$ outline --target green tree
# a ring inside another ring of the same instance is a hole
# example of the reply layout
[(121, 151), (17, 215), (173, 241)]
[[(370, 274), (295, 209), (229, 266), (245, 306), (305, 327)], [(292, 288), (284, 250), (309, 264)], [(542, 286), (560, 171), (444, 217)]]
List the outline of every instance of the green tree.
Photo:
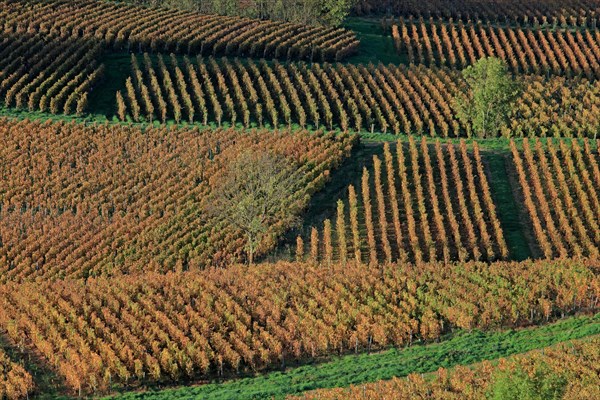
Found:
[(564, 393), (568, 382), (565, 377), (555, 373), (545, 364), (540, 364), (531, 376), (520, 367), (512, 371), (503, 372), (494, 377), (494, 382), (487, 394), (487, 398), (491, 400), (555, 400), (562, 399)]
[(457, 95), (456, 100), (458, 118), (470, 128), (472, 132), (481, 137), (496, 136), (506, 124), (514, 102), (521, 92), (521, 87), (509, 72), (505, 63), (498, 58), (490, 57), (481, 59), (474, 64), (463, 70), (462, 75), (468, 88), (467, 93)]
[(198, 10), (198, 4), (196, 0), (150, 0), (148, 4), (152, 6), (176, 8), (186, 10), (191, 10), (195, 11)]
[(356, 2), (355, 0), (319, 0), (318, 3), (321, 4), (321, 19), (324, 25), (333, 26), (337, 27), (341, 25), (345, 20), (349, 14), (352, 8)]
[(159, 7), (167, 7), (188, 10), (192, 10), (210, 14), (233, 15), (264, 19), (295, 22), (305, 24), (321, 24), (329, 26), (340, 26), (349, 14), (352, 8), (358, 0), (127, 0), (128, 2)]

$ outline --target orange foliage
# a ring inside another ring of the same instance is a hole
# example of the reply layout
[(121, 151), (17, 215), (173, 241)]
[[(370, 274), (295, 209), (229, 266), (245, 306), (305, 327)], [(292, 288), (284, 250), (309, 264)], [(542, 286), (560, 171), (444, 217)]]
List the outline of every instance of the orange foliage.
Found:
[(34, 386), (32, 376), (19, 364), (13, 363), (5, 352), (0, 347), (0, 399), (15, 400), (25, 398), (33, 390)]
[[(337, 167), (350, 153), (355, 137), (303, 132), (280, 132), (182, 129), (146, 127), (143, 131), (137, 128), (105, 125), (89, 126), (61, 123), (21, 122), (0, 120), (0, 170), (4, 171), (0, 185), (0, 281), (48, 279), (66, 277), (78, 278), (132, 271), (190, 269), (213, 265), (223, 265), (244, 259), (244, 236), (222, 219), (204, 212), (206, 199), (219, 180), (224, 166), (243, 152), (276, 152), (296, 164), (302, 185), (286, 200), (286, 206), (296, 218), (305, 207), (312, 194), (321, 189), (329, 177), (329, 169)], [(275, 245), (279, 236), (293, 224), (287, 217), (270, 227), (258, 251), (263, 255)]]
[(265, 264), (162, 274), (125, 275), (112, 278), (90, 278), (86, 281), (66, 281), (7, 284), (0, 288), (0, 325), (12, 339), (21, 341), (45, 358), (74, 391), (96, 392), (106, 389), (109, 384), (132, 383), (145, 377), (157, 381), (186, 381), (220, 374), (259, 370), (290, 361), (363, 349), (379, 349), (391, 344), (403, 345), (419, 339), (434, 340), (450, 329), (512, 327), (544, 321), (549, 317), (597, 308), (600, 291), (598, 261), (561, 260), (458, 264), (382, 265), (376, 274), (360, 263), (334, 264), (327, 268), (314, 264), (292, 263)]
[[(489, 261), (508, 258), (508, 250), (491, 195), (479, 148), (475, 144), (473, 153), (468, 149), (465, 141), (459, 145), (437, 143), (430, 147), (424, 139), (419, 146), (412, 136), (407, 146), (400, 140), (396, 145), (396, 158), (392, 156), (389, 144), (384, 145), (384, 162), (374, 156), (374, 170), (372, 175), (366, 168), (363, 172), (361, 187), (362, 197), (360, 207), (353, 187), (349, 188), (349, 204), (352, 233), (352, 246), (348, 242), (345, 234), (334, 235), (338, 241), (337, 248), (347, 252), (353, 246), (355, 258), (366, 263), (391, 262), (409, 259), (418, 263), (422, 261), (484, 259)], [(361, 243), (368, 243), (368, 260), (360, 251)], [(349, 254), (338, 253), (335, 260), (350, 259)], [(328, 260), (328, 255), (321, 252), (316, 259)]]
[(164, 52), (174, 51), (182, 54), (227, 55), (253, 56), (269, 58), (298, 59), (314, 61), (340, 60), (357, 50), (358, 42), (353, 32), (342, 28), (308, 26), (294, 23), (268, 21), (246, 18), (203, 14), (164, 8), (150, 8), (123, 3), (110, 3), (94, 0), (61, 1), (57, 0), (44, 1), (36, 0), (25, 2), (20, 1), (2, 0), (0, 4), (0, 23), (9, 31), (32, 31), (38, 33), (60, 32), (67, 37), (80, 38), (90, 41), (98, 41), (117, 50)]

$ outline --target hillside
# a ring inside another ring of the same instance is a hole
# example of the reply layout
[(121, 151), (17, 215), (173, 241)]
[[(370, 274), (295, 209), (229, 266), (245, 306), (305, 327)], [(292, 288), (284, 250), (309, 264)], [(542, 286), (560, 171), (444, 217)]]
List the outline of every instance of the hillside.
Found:
[(510, 398), (541, 394), (550, 399), (597, 398), (596, 356), (600, 286), (600, 41), (598, 0), (563, 2), (557, 0), (293, 1), (221, 1), (0, 0), (0, 400), (28, 398), (307, 398)]

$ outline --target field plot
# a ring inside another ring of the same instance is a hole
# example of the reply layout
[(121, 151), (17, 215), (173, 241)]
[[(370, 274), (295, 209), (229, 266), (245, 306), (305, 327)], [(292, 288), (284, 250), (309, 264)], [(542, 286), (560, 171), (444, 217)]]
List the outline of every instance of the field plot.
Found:
[(16, 399), (25, 397), (33, 390), (34, 386), (33, 381), (31, 376), (22, 366), (11, 361), (7, 354), (0, 347), (0, 398)]
[(507, 133), (515, 137), (572, 137), (597, 138), (600, 123), (600, 80), (594, 80), (590, 81), (584, 78), (569, 79), (561, 77), (554, 77), (547, 80), (541, 77), (529, 76), (526, 81), (526, 88), (523, 94), (514, 105)]
[(514, 23), (523, 24), (545, 24), (595, 27), (600, 6), (597, 0), (571, 0), (567, 2), (563, 0), (423, 0), (393, 0), (384, 2), (377, 0), (359, 0), (355, 10), (359, 13), (383, 13), (416, 18), (442, 17), (447, 19), (452, 18), (456, 20), (463, 18), (470, 19), (479, 19), (508, 24)]
[(196, 55), (232, 55), (317, 61), (328, 60), (340, 60), (355, 51), (358, 43), (353, 33), (344, 29), (320, 27), (236, 17), (226, 17), (157, 8), (148, 8), (107, 1), (87, 0), (50, 0), (46, 1), (32, 0), (1, 0), (0, 5), (0, 23), (6, 32), (34, 31), (46, 34), (58, 33), (76, 38), (95, 39), (116, 50), (175, 52)]
[[(278, 399), (297, 394), (307, 399), (417, 398), (507, 399), (514, 388), (545, 399), (599, 399), (600, 311), (600, 0), (275, 0), (0, 0), (0, 400), (123, 397), (127, 398)], [(554, 398), (542, 391), (556, 387)]]
[(489, 360), (493, 363), (498, 359), (541, 349), (561, 343), (590, 337), (600, 334), (600, 314), (591, 317), (583, 316), (571, 317), (543, 325), (497, 331), (481, 331), (477, 329), (469, 332), (461, 331), (443, 336), (439, 342), (421, 342), (408, 347), (394, 347), (386, 351), (358, 354), (349, 354), (319, 363), (289, 368), (285, 371), (275, 371), (225, 382), (215, 382), (204, 385), (152, 390), (148, 391), (121, 393), (111, 398), (125, 400), (141, 399), (152, 400), (202, 398), (206, 400), (225, 400), (234, 397), (239, 400), (251, 400), (259, 398), (279, 398), (312, 390), (350, 386), (403, 377), (418, 373), (422, 374), (435, 372), (440, 368), (448, 369), (461, 365), (467, 365)]
[(600, 190), (600, 158), (596, 151), (592, 151), (588, 140), (583, 148), (574, 140), (571, 147), (560, 141), (558, 148), (550, 140), (545, 147), (540, 141), (536, 141), (533, 150), (528, 140), (523, 140), (524, 151), (520, 153), (512, 142), (512, 150), (514, 161), (526, 207), (532, 222), (533, 229), (544, 257), (589, 256), (594, 257), (600, 253), (600, 204), (599, 200)]
[(40, 353), (74, 392), (98, 393), (114, 385), (134, 385), (146, 382), (176, 382), (262, 370), (323, 356), (406, 345), (418, 340), (434, 340), (451, 329), (486, 329), (542, 323), (554, 316), (597, 308), (598, 288), (597, 261), (562, 260), (513, 263), (422, 264), (418, 267), (392, 265), (366, 270), (364, 265), (350, 263), (328, 267), (297, 263), (264, 264), (179, 273), (134, 275), (73, 281), (16, 284), (10, 283), (0, 287), (0, 325), (11, 338)]
[[(335, 138), (332, 134), (249, 131), (152, 128), (140, 129), (104, 125), (87, 127), (82, 125), (61, 123), (19, 122), (4, 120), (0, 122), (0, 137), (3, 144), (0, 148), (1, 171), (0, 192), (3, 200), (0, 212), (0, 281), (44, 280), (61, 277), (83, 278), (92, 275), (145, 270), (163, 271), (225, 264), (244, 259), (245, 237), (221, 218), (207, 215), (204, 206), (213, 188), (218, 187), (221, 170), (241, 154), (253, 151), (273, 152), (293, 160), (302, 183), (284, 200), (295, 217), (301, 212), (314, 192), (327, 181), (330, 170), (349, 155), (355, 139), (347, 136)], [(263, 254), (271, 248), (290, 223), (286, 217), (270, 227), (259, 250)]]
[(101, 78), (103, 73), (103, 67), (100, 63), (101, 45), (94, 41), (88, 41), (54, 34), (48, 35), (24, 33), (17, 34), (11, 33), (0, 33), (0, 99), (5, 106), (44, 111), (54, 114), (82, 114), (87, 109), (89, 93)]
[[(289, 398), (322, 400), (345, 399), (412, 399), (416, 397), (438, 399), (484, 399), (494, 388), (494, 384), (502, 384), (506, 387), (515, 386), (517, 378), (521, 384), (529, 378), (529, 384), (534, 385), (537, 379), (539, 384), (546, 374), (546, 385), (538, 388), (540, 394), (548, 396), (559, 393), (566, 399), (592, 399), (600, 396), (600, 379), (597, 372), (597, 366), (600, 362), (600, 336), (594, 336), (589, 339), (578, 340), (502, 360), (497, 364), (485, 362), (470, 367), (462, 366), (451, 370), (441, 369), (429, 380), (418, 374), (409, 375), (407, 379), (396, 379), (346, 388), (313, 391), (301, 396)], [(517, 388), (509, 393), (519, 392)], [(495, 389), (500, 393), (508, 394)]]
[[(347, 200), (338, 202), (337, 214), (334, 220), (326, 220), (322, 229), (313, 228), (309, 238), (299, 239), (297, 253), (300, 258), (304, 256), (327, 263), (352, 259), (374, 265), (380, 262), (387, 262), (412, 260), (417, 262), (443, 260), (490, 260), (507, 258), (509, 254), (491, 194), (478, 146), (474, 143), (474, 152), (468, 151), (464, 141), (458, 146), (436, 142), (435, 146), (429, 146), (424, 139), (419, 145), (411, 136), (407, 146), (399, 140), (394, 150), (386, 143), (383, 160), (374, 155), (374, 170), (364, 169), (360, 188), (349, 187)], [(304, 241), (308, 250), (304, 251)]]
[(498, 57), (507, 63), (514, 73), (535, 74), (563, 74), (569, 76), (582, 74), (590, 79), (600, 77), (600, 33), (596, 30), (544, 29), (494, 27), (489, 24), (468, 22), (448, 23), (430, 21), (406, 22), (400, 20), (398, 25), (392, 25), (392, 32), (397, 50), (407, 53), (409, 63), (420, 63), (461, 69), (484, 57)]
[[(158, 55), (154, 58), (147, 54), (141, 57), (132, 55), (132, 72), (126, 83), (126, 88), (116, 96), (116, 112), (121, 120), (200, 123), (235, 124), (247, 127), (257, 126), (338, 129), (344, 131), (416, 134), (446, 137), (466, 136), (470, 132), (456, 118), (454, 97), (463, 89), (456, 72), (441, 68), (427, 68), (423, 66), (404, 66), (283, 63), (234, 59), (193, 58)], [(509, 133), (513, 136), (528, 136), (534, 133), (540, 136), (593, 137), (600, 122), (600, 85), (598, 80), (590, 81), (584, 78), (570, 79), (555, 76), (548, 79), (527, 75), (523, 80), (524, 94), (518, 99), (510, 116)]]
[(184, 58), (181, 64), (177, 58), (159, 56), (156, 63), (146, 54), (142, 59), (132, 55), (132, 76), (127, 86), (127, 93), (117, 94), (121, 117), (131, 116), (133, 120), (171, 119), (242, 123), (247, 127), (253, 120), (261, 125), (280, 126), (298, 125), (357, 131), (375, 129), (379, 131), (397, 133), (414, 131), (434, 134), (434, 128), (439, 127), (442, 134), (447, 135), (459, 129), (448, 103), (454, 86), (453, 79), (443, 70), (390, 66), (289, 63), (285, 64), (234, 60), (196, 59)]

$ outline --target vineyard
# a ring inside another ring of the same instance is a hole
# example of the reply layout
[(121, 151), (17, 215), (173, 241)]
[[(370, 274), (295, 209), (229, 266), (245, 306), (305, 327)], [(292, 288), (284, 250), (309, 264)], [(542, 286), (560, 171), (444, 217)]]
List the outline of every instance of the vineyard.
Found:
[(309, 399), (515, 398), (510, 390), (520, 390), (519, 398), (600, 399), (598, 373), (600, 319), (600, 0), (275, 0), (0, 0), (0, 400), (95, 397), (238, 399), (295, 397)]
[[(326, 219), (322, 229), (312, 228), (310, 238), (297, 238), (297, 258), (309, 257), (313, 261), (332, 262), (352, 260), (373, 265), (409, 260), (419, 263), (423, 261), (482, 260), (507, 259), (509, 253), (491, 194), (480, 152), (475, 142), (472, 152), (468, 151), (465, 141), (461, 141), (460, 146), (436, 144), (430, 147), (424, 139), (419, 145), (411, 136), (407, 147), (399, 141), (393, 150), (386, 142), (383, 160), (374, 155), (373, 170), (364, 169), (360, 187), (349, 186), (347, 200), (338, 202), (335, 220)], [(304, 251), (304, 242), (310, 250)]]
[(45, 34), (59, 34), (76, 38), (98, 40), (114, 50), (175, 52), (185, 54), (249, 56), (269, 58), (300, 59), (315, 61), (332, 60), (341, 60), (356, 50), (358, 43), (353, 33), (343, 29), (305, 26), (290, 23), (263, 21), (237, 17), (225, 17), (162, 9), (152, 9), (120, 3), (94, 0), (1, 0), (0, 5), (0, 24), (6, 32), (18, 32), (33, 31)]
[[(455, 118), (454, 97), (462, 89), (455, 73), (444, 69), (419, 66), (349, 65), (336, 64), (274, 63), (208, 58), (191, 58), (159, 55), (155, 57), (146, 54), (142, 57), (131, 57), (132, 72), (123, 91), (116, 94), (116, 115), (123, 121), (169, 121), (220, 125), (224, 123), (249, 127), (258, 126), (339, 129), (343, 131), (403, 133), (447, 137), (458, 137), (472, 134)], [(524, 94), (517, 102), (511, 114), (511, 124), (505, 134), (511, 136), (529, 136), (533, 132), (540, 136), (593, 137), (600, 123), (597, 111), (600, 107), (600, 83), (583, 78), (573, 79), (554, 77), (547, 80), (528, 75), (524, 81)]]
[(507, 63), (515, 73), (531, 74), (583, 75), (590, 79), (600, 77), (600, 33), (596, 30), (545, 29), (493, 27), (489, 24), (467, 22), (466, 24), (459, 20), (457, 24), (452, 22), (446, 23), (435, 22), (431, 17), (426, 24), (422, 18), (418, 23), (401, 20), (398, 25), (392, 25), (392, 34), (398, 51), (406, 52), (409, 63), (420, 63), (430, 65), (447, 66), (453, 69), (461, 69), (484, 57), (498, 57)]
[(314, 264), (267, 264), (190, 272), (88, 279), (86, 283), (80, 281), (10, 284), (0, 287), (0, 325), (14, 341), (35, 350), (60, 374), (73, 392), (96, 393), (107, 389), (111, 384), (134, 385), (147, 380), (177, 382), (214, 375), (223, 376), (249, 371), (257, 371), (306, 358), (381, 348), (391, 345), (406, 345), (419, 340), (434, 340), (451, 329), (487, 329), (546, 321), (553, 316), (596, 307), (599, 293), (597, 261), (528, 261), (523, 263), (423, 264), (417, 268), (389, 265), (365, 274), (365, 265), (348, 263), (324, 268)]
[(9, 398), (9, 399), (25, 397), (33, 388), (33, 383), (31, 375), (20, 365), (13, 362), (11, 360), (1, 347), (0, 349), (0, 399)]
[(339, 399), (387, 399), (392, 398), (399, 399), (424, 398), (447, 399), (483, 399), (496, 382), (509, 376), (524, 376), (550, 372), (554, 374), (553, 378), (567, 381), (562, 398), (575, 399), (590, 399), (599, 397), (600, 380), (597, 373), (597, 366), (600, 361), (600, 336), (593, 336), (592, 338), (575, 341), (507, 359), (501, 359), (497, 366), (489, 362), (484, 362), (471, 367), (457, 367), (452, 370), (441, 369), (429, 380), (418, 374), (413, 374), (404, 379), (395, 379), (342, 389), (319, 390), (292, 398), (328, 400)]
[(569, 79), (560, 77), (554, 77), (546, 80), (540, 77), (528, 77), (528, 84), (522, 96), (516, 101), (509, 125), (503, 134), (510, 137), (571, 137), (596, 138), (600, 124), (600, 80), (589, 81), (584, 78)]
[(570, 147), (563, 142), (556, 146), (549, 141), (545, 147), (537, 140), (533, 146), (526, 139), (523, 143), (524, 151), (519, 152), (513, 142), (511, 146), (515, 166), (526, 207), (541, 251), (545, 257), (574, 255), (580, 257), (597, 255), (600, 250), (600, 204), (599, 200), (600, 188), (600, 158), (591, 150), (589, 141), (585, 141), (583, 149), (575, 140)]
[[(294, 161), (303, 186), (290, 193), (285, 201), (293, 216), (300, 214), (314, 192), (320, 189), (328, 179), (330, 169), (334, 168), (348, 156), (355, 139), (347, 136), (337, 137), (327, 134), (252, 131), (212, 130), (150, 128), (143, 130), (106, 125), (87, 127), (70, 123), (15, 122), (3, 120), (0, 125), (0, 135), (3, 145), (0, 149), (1, 170), (0, 193), (3, 202), (0, 211), (0, 281), (39, 281), (55, 278), (83, 278), (100, 274), (154, 270), (194, 269), (210, 265), (222, 265), (244, 259), (244, 237), (223, 220), (207, 214), (203, 205), (212, 189), (218, 186), (221, 169), (242, 153), (262, 149), (288, 157)], [(291, 222), (282, 217), (267, 233), (260, 248), (260, 253), (268, 252)]]
[(361, 131), (366, 130), (396, 133), (406, 132), (435, 133), (435, 128), (439, 128), (443, 135), (458, 134), (459, 127), (453, 116), (449, 103), (451, 95), (448, 88), (455, 88), (452, 78), (442, 70), (388, 66), (291, 63), (287, 64), (234, 60), (196, 59), (184, 58), (182, 63), (174, 56), (167, 58), (159, 55), (155, 63), (147, 53), (141, 60), (132, 55), (132, 76), (128, 78), (126, 92), (117, 94), (118, 115), (121, 119), (150, 120), (200, 121), (205, 124), (210, 120), (220, 124), (225, 121), (232, 124), (241, 123), (247, 127), (253, 122), (277, 127), (295, 124), (305, 127)]
[[(296, 259), (328, 264), (350, 260), (373, 265), (402, 261), (413, 261), (486, 260), (505, 259), (510, 256), (489, 184), (487, 166), (476, 141), (469, 151), (465, 141), (461, 141), (459, 146), (437, 142), (429, 146), (424, 137), (419, 144), (411, 136), (407, 144), (399, 140), (394, 149), (388, 143), (384, 144), (383, 156), (373, 156), (372, 169), (364, 168), (359, 186), (350, 185), (346, 195), (336, 202), (337, 210), (332, 210), (321, 226), (314, 226), (296, 239)], [(533, 150), (528, 139), (524, 139), (522, 151), (511, 141), (513, 161), (512, 165), (521, 194), (523, 205), (529, 217), (540, 257), (597, 257), (600, 250), (600, 205), (599, 201), (600, 175), (600, 160), (590, 141), (567, 143), (547, 141), (545, 146), (537, 138)]]
[(45, 111), (55, 114), (82, 114), (86, 111), (90, 92), (102, 77), (104, 68), (99, 62), (99, 57), (102, 51), (100, 45), (93, 41), (85, 41), (62, 36), (56, 34), (48, 36), (37, 34), (22, 34), (0, 33), (0, 100), (5, 106)]
[(377, 13), (385, 13), (399, 16), (419, 18), (427, 18), (432, 17), (458, 20), (462, 18), (506, 23), (529, 24), (547, 24), (577, 27), (596, 27), (598, 23), (598, 14), (600, 10), (600, 5), (597, 0), (573, 0), (566, 2), (562, 0), (421, 0), (393, 0), (386, 2), (375, 0), (359, 0), (355, 10), (362, 14)]

